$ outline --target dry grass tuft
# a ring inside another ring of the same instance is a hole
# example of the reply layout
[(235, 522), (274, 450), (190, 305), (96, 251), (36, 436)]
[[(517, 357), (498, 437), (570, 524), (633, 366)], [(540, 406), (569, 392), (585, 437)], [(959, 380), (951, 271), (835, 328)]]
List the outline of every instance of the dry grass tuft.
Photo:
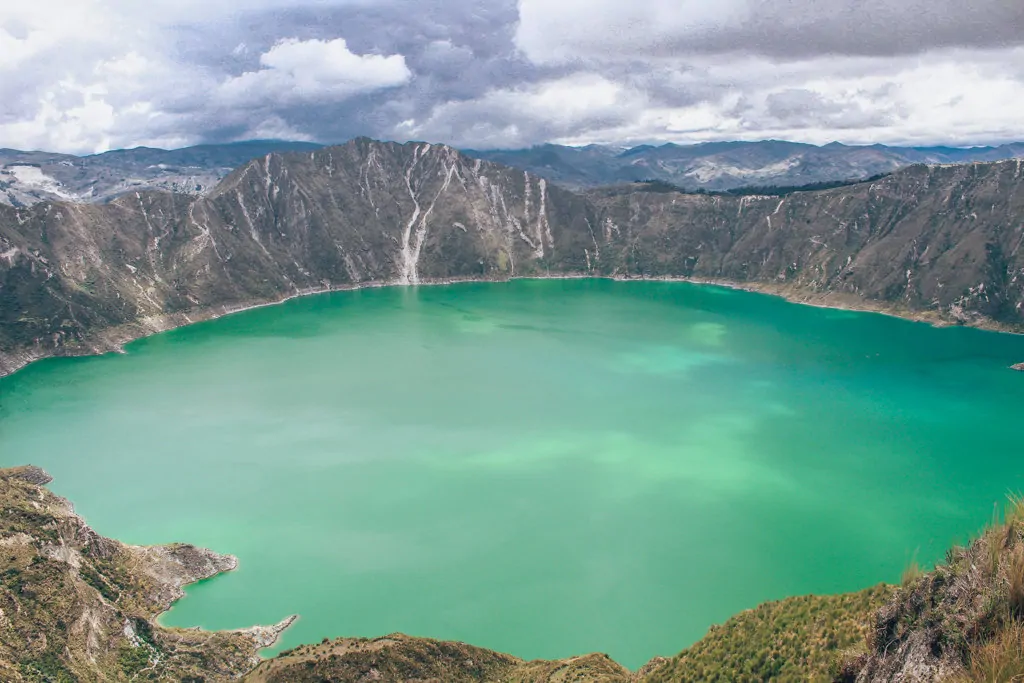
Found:
[(1018, 492), (1009, 493), (1004, 515), (1004, 520), (1009, 525), (1015, 525), (1018, 523), (1024, 523), (1024, 495)]
[(1024, 546), (1019, 546), (1010, 553), (1005, 569), (1008, 588), (1008, 607), (1012, 618), (1018, 620), (1024, 618)]
[(1024, 680), (1024, 627), (1016, 621), (1004, 627), (993, 639), (972, 648), (970, 662), (965, 681), (971, 683), (1018, 683)]
[(1004, 548), (1004, 535), (998, 528), (993, 528), (983, 537), (981, 541), (984, 545), (984, 550), (983, 557), (986, 571), (988, 576), (995, 577), (998, 575), (999, 567)]
[(901, 586), (906, 587), (910, 586), (924, 576), (925, 573), (915, 559), (911, 561), (909, 565), (904, 570), (901, 576)]

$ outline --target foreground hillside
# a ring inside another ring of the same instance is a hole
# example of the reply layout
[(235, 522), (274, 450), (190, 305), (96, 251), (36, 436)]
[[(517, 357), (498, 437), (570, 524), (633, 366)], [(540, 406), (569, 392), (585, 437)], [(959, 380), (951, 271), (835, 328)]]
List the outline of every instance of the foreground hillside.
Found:
[(296, 648), (262, 664), (245, 679), (248, 683), (355, 683), (361, 681), (443, 681), (453, 683), (553, 683), (565, 681), (591, 681), (595, 683), (631, 683), (640, 679), (605, 655), (595, 654), (558, 661), (525, 662), (517, 658), (461, 643), (437, 641), (396, 634), (374, 639), (349, 638)]
[(753, 683), (759, 681), (826, 681), (838, 670), (845, 650), (863, 646), (872, 613), (886, 603), (895, 589), (881, 586), (857, 593), (837, 596), (805, 596), (761, 605), (712, 628), (704, 639), (671, 659), (655, 658), (638, 672), (630, 672), (603, 655), (595, 654), (553, 662), (527, 662), (460, 643), (446, 643), (397, 635), (374, 639), (344, 639), (299, 647), (262, 664), (246, 680), (255, 683), (291, 683), (431, 680), (461, 682), (541, 683), (571, 681), (605, 683)]
[(767, 604), (738, 616), (710, 632), (706, 639), (671, 660), (658, 659), (634, 674), (601, 653), (555, 661), (528, 661), (465, 644), (394, 635), (376, 639), (350, 638), (297, 647), (261, 664), (255, 649), (273, 642), (290, 619), (276, 626), (217, 633), (160, 627), (154, 618), (182, 594), (182, 585), (235, 568), (236, 559), (186, 545), (147, 548), (128, 546), (96, 535), (73, 511), (71, 504), (43, 488), (50, 478), (40, 469), (25, 466), (0, 471), (0, 681), (228, 681), (247, 673), (251, 682), (396, 681), (414, 680), (535, 682), (594, 681), (610, 682), (702, 680), (706, 672), (716, 672), (720, 680), (762, 680), (771, 675), (804, 679), (826, 673), (840, 650), (861, 640), (871, 611), (882, 605), (890, 589), (880, 587), (849, 596), (798, 598)]
[(1013, 501), (1003, 522), (995, 523), (968, 546), (950, 549), (946, 562), (929, 573), (909, 571), (901, 588), (880, 586), (853, 594), (821, 597), (805, 596), (761, 605), (712, 628), (704, 639), (670, 659), (658, 658), (633, 673), (601, 654), (532, 662), (465, 644), (395, 635), (377, 638), (346, 638), (297, 647), (265, 662), (256, 657), (257, 648), (271, 644), (291, 619), (276, 626), (217, 633), (159, 627), (154, 618), (182, 594), (182, 585), (235, 568), (236, 559), (186, 545), (134, 547), (97, 536), (73, 511), (70, 504), (44, 488), (50, 477), (35, 467), (0, 470), (0, 681), (225, 681), (243, 678), (252, 683), (390, 681), (426, 681), (530, 683), (582, 682), (625, 683), (799, 681), (976, 683), (1020, 680), (1024, 673), (1024, 503)]
[(808, 301), (870, 308), (941, 321), (1024, 329), (1024, 193), (1021, 161), (946, 167), (915, 166), (874, 182), (781, 197), (687, 195), (643, 185), (581, 194), (566, 191), (528, 173), (469, 158), (448, 147), (425, 144), (393, 144), (360, 139), (343, 146), (304, 153), (272, 154), (241, 167), (203, 198), (156, 192), (132, 193), (105, 205), (46, 203), (27, 208), (0, 207), (0, 373), (8, 373), (37, 357), (107, 351), (139, 336), (249, 306), (316, 291), (383, 283), (412, 284), (453, 280), (572, 275), (636, 278), (670, 277), (735, 283)]

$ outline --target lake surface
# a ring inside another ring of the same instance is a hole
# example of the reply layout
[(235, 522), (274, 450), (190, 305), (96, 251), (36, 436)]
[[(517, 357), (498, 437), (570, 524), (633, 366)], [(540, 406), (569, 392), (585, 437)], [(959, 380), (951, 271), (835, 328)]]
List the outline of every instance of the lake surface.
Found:
[(938, 329), (889, 317), (800, 306), (762, 295), (677, 283), (554, 280), (354, 291), (305, 298), (173, 331), (131, 344), (126, 355), (42, 361), (0, 382), (0, 465), (39, 464), (55, 476), (53, 484), (101, 534), (138, 544), (187, 541), (239, 556), (240, 570), (197, 585), (163, 619), (168, 625), (235, 628), (302, 615), (276, 649), (341, 635), (373, 636), (394, 632), (466, 641), (533, 659), (605, 651), (629, 667), (676, 652), (737, 611), (792, 594), (843, 592), (897, 579), (912, 558), (930, 564), (985, 523), (1008, 492), (1024, 490), (1024, 375), (1006, 367), (1024, 360), (1024, 338), (966, 329)]

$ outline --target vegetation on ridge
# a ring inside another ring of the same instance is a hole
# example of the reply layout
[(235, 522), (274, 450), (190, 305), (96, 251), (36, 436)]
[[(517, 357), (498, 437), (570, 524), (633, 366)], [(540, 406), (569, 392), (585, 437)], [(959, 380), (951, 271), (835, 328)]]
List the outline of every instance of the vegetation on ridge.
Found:
[(446, 642), (395, 634), (378, 638), (343, 638), (318, 644), (297, 647), (265, 662), (246, 678), (246, 683), (355, 683), (363, 681), (397, 682), (402, 681), (443, 681), (447, 683), (558, 683), (574, 681), (598, 683), (630, 683), (637, 679), (626, 669), (603, 654), (595, 654), (563, 660), (526, 662), (515, 657), (456, 642)]
[(656, 669), (644, 680), (653, 683), (688, 683), (692, 682), (751, 683), (762, 681), (822, 681), (831, 679), (839, 653), (863, 645), (870, 616), (891, 598), (896, 588), (886, 585), (880, 585), (860, 592), (833, 596), (805, 596), (767, 603), (734, 616), (722, 625), (712, 627), (703, 639)]
[(977, 538), (965, 547), (954, 547), (948, 551), (946, 561), (933, 571), (916, 577), (899, 590), (891, 602), (875, 614), (868, 633), (868, 653), (845, 661), (842, 681), (947, 680), (962, 683), (989, 683), (1024, 680), (1024, 499), (1013, 496), (1001, 521), (996, 520)]
[(772, 196), (783, 197), (799, 192), (810, 192), (821, 191), (875, 182), (893, 174), (891, 173), (880, 173), (864, 178), (854, 178), (842, 180), (816, 182), (798, 185), (748, 185), (722, 190), (713, 190), (701, 187), (690, 189), (660, 179), (646, 179), (635, 184), (643, 191), (652, 192), (673, 192), (677, 193), (727, 197), (762, 196)]

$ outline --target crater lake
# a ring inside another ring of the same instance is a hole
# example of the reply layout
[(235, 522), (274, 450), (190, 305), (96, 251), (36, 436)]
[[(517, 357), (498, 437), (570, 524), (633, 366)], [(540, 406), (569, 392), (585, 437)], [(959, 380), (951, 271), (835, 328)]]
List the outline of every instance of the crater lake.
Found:
[(187, 588), (187, 596), (162, 618), (165, 625), (228, 629), (302, 617), (268, 653), (334, 636), (375, 636), (393, 632), (463, 641), (529, 658), (557, 658), (601, 650), (634, 669), (656, 655), (672, 655), (733, 614), (767, 600), (808, 593), (838, 593), (898, 580), (907, 564), (938, 562), (949, 545), (980, 530), (1009, 492), (1024, 490), (1023, 376), (1008, 367), (1024, 360), (1024, 337), (962, 328), (939, 328), (875, 314), (793, 305), (775, 297), (682, 283), (591, 280), (522, 280), (513, 282), (368, 289), (307, 297), (171, 331), (129, 344), (124, 355), (44, 360), (0, 381), (0, 465), (38, 464), (56, 477), (50, 488), (69, 499), (97, 532), (133, 544), (187, 542), (238, 556), (239, 570)]

